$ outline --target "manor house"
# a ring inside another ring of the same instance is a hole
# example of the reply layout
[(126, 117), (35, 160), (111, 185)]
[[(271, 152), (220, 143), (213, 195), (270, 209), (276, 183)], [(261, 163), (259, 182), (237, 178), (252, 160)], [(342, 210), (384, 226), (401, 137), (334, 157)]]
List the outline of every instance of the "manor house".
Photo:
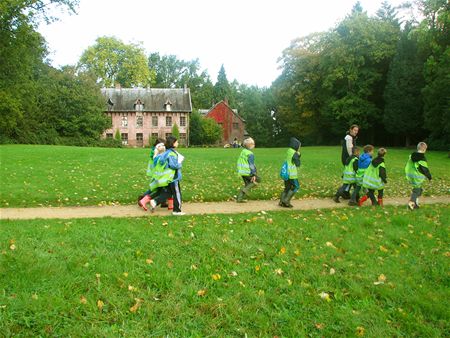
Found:
[(164, 89), (158, 88), (102, 88), (101, 92), (105, 100), (105, 113), (111, 118), (112, 124), (112, 128), (105, 130), (103, 137), (112, 138), (119, 129), (123, 145), (138, 147), (148, 146), (150, 139), (154, 140), (159, 137), (164, 139), (172, 133), (172, 127), (177, 124), (179, 131), (179, 144), (188, 146), (189, 136), (189, 117), (192, 110), (192, 106), (190, 92), (189, 88)]

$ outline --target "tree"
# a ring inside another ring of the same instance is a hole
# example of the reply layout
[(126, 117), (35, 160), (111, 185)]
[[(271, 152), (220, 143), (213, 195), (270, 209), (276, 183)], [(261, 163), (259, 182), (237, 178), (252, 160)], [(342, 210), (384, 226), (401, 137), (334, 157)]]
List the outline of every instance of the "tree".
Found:
[[(120, 141), (122, 140), (121, 135), (119, 128), (117, 128), (115, 132), (114, 137), (115, 140)], [(149, 145), (151, 146), (154, 144)]]
[(179, 139), (180, 135), (179, 128), (177, 124), (175, 122), (172, 127), (171, 134), (177, 139)]
[(221, 140), (222, 136), (222, 129), (213, 119), (209, 118), (205, 118), (198, 113), (194, 111), (191, 115), (189, 128), (190, 128), (189, 134), (190, 140), (190, 145), (204, 145), (215, 144)]
[(148, 86), (154, 82), (155, 74), (148, 69), (147, 60), (144, 50), (139, 46), (135, 44), (126, 44), (119, 40), (113, 37), (99, 37), (94, 45), (87, 48), (83, 53), (79, 61), (78, 66), (80, 70), (94, 74), (99, 84), (106, 87), (112, 87), (116, 84), (120, 84), (123, 87), (127, 87)]
[(424, 85), (423, 68), (424, 61), (419, 55), (416, 37), (411, 33), (412, 29), (411, 24), (407, 24), (398, 43), (396, 54), (392, 60), (384, 93), (385, 105), (383, 120), (386, 130), (395, 135), (401, 136), (405, 141), (405, 146), (409, 146), (411, 141), (418, 142), (420, 139), (411, 140), (411, 136), (424, 136), (423, 102), (421, 91)]
[(234, 102), (232, 102), (231, 94), (231, 89), (230, 85), (226, 76), (226, 73), (223, 65), (222, 65), (219, 71), (216, 84), (214, 86), (214, 99), (216, 103), (226, 99), (228, 100), (230, 106), (234, 105)]

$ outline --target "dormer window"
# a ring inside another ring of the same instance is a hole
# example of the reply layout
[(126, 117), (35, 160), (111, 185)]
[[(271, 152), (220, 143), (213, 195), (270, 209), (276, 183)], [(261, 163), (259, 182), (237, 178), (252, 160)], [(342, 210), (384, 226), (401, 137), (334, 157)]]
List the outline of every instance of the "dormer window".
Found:
[(144, 106), (143, 102), (139, 99), (135, 102), (134, 107), (136, 111), (143, 111), (144, 107)]
[(111, 111), (114, 105), (114, 104), (111, 99), (110, 97), (107, 102), (108, 106), (108, 111)]
[(171, 104), (170, 100), (167, 100), (165, 104), (164, 105), (164, 106), (166, 110), (167, 111), (171, 111), (172, 102)]

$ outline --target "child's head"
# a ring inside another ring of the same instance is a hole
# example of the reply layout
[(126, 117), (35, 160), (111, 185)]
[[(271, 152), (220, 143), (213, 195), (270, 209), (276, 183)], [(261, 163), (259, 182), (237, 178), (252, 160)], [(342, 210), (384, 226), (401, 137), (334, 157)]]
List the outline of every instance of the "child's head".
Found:
[(425, 153), (427, 149), (427, 144), (424, 142), (419, 142), (417, 146), (417, 151), (421, 153)]
[(166, 151), (166, 147), (165, 147), (164, 143), (157, 143), (159, 144), (155, 145), (155, 155), (164, 153)]
[(247, 148), (248, 149), (253, 149), (255, 146), (255, 141), (250, 137), (245, 139), (244, 139), (243, 143), (243, 147)]
[(363, 149), (364, 153), (369, 153), (367, 154), (373, 155), (374, 147), (371, 145), (365, 145)]
[(354, 147), (352, 151), (352, 154), (355, 156), (359, 156), (360, 154), (360, 149), (358, 147)]
[(165, 141), (165, 140), (161, 138), (157, 138), (154, 143), (153, 145), (155, 148), (158, 144), (163, 143), (164, 145)]
[(387, 152), (388, 151), (384, 148), (379, 148), (378, 151), (378, 157), (384, 157)]
[(178, 146), (178, 142), (177, 138), (171, 135), (167, 137), (165, 144), (166, 149), (170, 149), (175, 148)]

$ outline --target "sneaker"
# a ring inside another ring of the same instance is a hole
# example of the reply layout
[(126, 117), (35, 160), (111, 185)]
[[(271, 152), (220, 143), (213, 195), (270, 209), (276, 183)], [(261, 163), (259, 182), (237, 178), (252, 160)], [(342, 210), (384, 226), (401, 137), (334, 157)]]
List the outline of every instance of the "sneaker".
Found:
[(408, 204), (408, 208), (412, 211), (414, 210), (416, 205), (415, 202), (411, 201), (409, 201)]
[(339, 196), (334, 196), (333, 199), (334, 202), (339, 203), (340, 203)]
[(157, 205), (155, 201), (152, 199), (151, 201), (150, 199), (151, 212), (155, 212), (154, 211)]
[(186, 213), (184, 212), (179, 211), (181, 212), (172, 212), (172, 215), (177, 216), (181, 216), (186, 215)]
[(358, 206), (359, 205), (358, 202), (351, 200), (348, 202), (349, 207), (350, 206)]

